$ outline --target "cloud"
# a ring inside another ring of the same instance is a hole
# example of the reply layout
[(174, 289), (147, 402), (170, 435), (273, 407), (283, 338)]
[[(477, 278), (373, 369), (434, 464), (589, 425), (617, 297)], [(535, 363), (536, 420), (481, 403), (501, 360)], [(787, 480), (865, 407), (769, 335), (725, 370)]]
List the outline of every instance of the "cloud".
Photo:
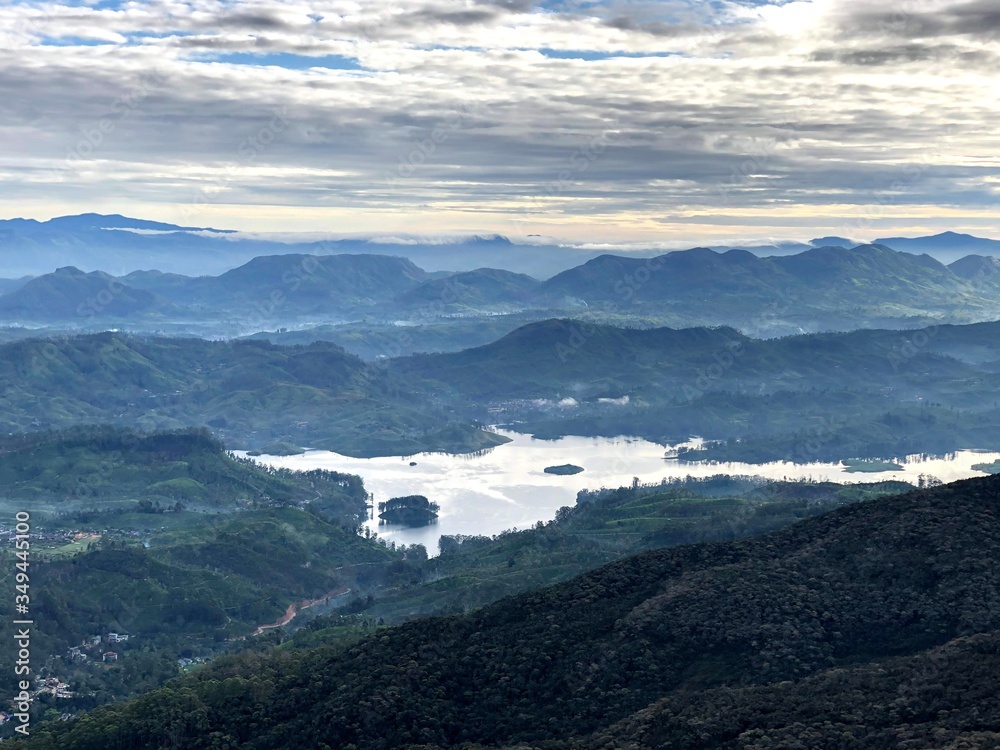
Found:
[(931, 61), (995, 66), (997, 58), (994, 53), (983, 50), (971, 49), (955, 44), (927, 44), (912, 42), (907, 44), (843, 50), (835, 48), (821, 49), (813, 53), (812, 59), (816, 61), (833, 61), (849, 65), (874, 66), (899, 65), (909, 63)]
[(154, 2), (71, 6), (43, 2), (0, 7), (0, 133), (7, 156), (0, 165), (0, 188), (29, 200), (81, 205), (128, 195), (153, 216), (217, 225), (250, 215), (308, 216), (313, 229), (325, 214), (372, 231), (406, 233), (490, 228), (516, 234), (594, 231), (608, 237), (655, 236), (711, 221), (728, 232), (775, 216), (774, 234), (811, 214), (828, 218), (823, 233), (871, 217), (929, 215), (934, 207), (966, 212), (972, 222), (995, 214), (1000, 164), (983, 156), (994, 151), (996, 40), (992, 3), (912, 0), (895, 12), (855, 0), (776, 2), (563, 2), (403, 0), (272, 2), (158, 0)]
[(993, 0), (974, 0), (970, 2), (937, 2), (933, 0), (924, 0), (924, 2), (911, 2), (898, 8), (873, 6), (849, 8), (844, 20), (844, 27), (851, 32), (909, 39), (931, 39), (945, 37), (962, 37), (996, 40), (1000, 31), (1000, 9)]

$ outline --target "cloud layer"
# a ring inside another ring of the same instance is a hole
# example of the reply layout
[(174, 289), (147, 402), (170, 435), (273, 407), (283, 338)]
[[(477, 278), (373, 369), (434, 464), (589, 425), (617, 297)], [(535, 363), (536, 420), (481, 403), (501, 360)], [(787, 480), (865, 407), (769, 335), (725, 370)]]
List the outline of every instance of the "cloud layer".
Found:
[(0, 5), (0, 182), (11, 213), (49, 215), (67, 210), (127, 210), (156, 218), (280, 230), (393, 231), (495, 230), (517, 235), (538, 232), (588, 239), (801, 235), (805, 228), (857, 236), (944, 226), (1000, 232), (1000, 161), (996, 146), (1000, 17), (994, 1), (906, 0), (877, 5), (861, 0), (795, 2), (663, 1), (387, 0), (296, 2), (98, 1), (72, 4), (17, 2)]

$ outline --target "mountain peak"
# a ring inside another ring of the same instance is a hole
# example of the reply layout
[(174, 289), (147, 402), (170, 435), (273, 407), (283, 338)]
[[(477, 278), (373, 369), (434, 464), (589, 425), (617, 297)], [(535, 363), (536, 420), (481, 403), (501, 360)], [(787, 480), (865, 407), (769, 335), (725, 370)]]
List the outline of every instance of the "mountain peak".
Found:
[(75, 266), (65, 266), (56, 269), (53, 273), (58, 276), (69, 277), (82, 277), (88, 274)]
[(489, 235), (474, 235), (470, 241), (477, 244), (485, 244), (509, 246), (513, 244), (510, 239), (503, 235), (497, 234), (493, 234)]
[(931, 236), (932, 238), (947, 239), (955, 238), (968, 239), (980, 239), (973, 235), (965, 233), (960, 233), (952, 231), (947, 231)]
[(863, 243), (848, 239), (848, 238), (836, 236), (825, 236), (810, 240), (809, 244), (815, 247), (826, 247), (830, 246), (847, 248), (854, 247)]
[(85, 214), (61, 216), (36, 224), (40, 228), (52, 228), (71, 231), (79, 231), (109, 229), (126, 229), (169, 232), (182, 231), (201, 231), (226, 232), (230, 230), (219, 230), (203, 227), (180, 226), (174, 224), (128, 217), (118, 214), (83, 213)]

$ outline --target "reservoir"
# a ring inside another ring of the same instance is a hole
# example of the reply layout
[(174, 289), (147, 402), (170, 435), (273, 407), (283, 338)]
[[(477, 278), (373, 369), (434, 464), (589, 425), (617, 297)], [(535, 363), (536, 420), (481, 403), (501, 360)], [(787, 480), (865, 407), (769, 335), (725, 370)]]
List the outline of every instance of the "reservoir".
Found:
[[(358, 459), (327, 451), (311, 451), (293, 457), (261, 456), (255, 460), (273, 466), (299, 470), (324, 469), (361, 475), (376, 504), (392, 497), (420, 494), (441, 505), (437, 524), (416, 529), (380, 523), (377, 514), (365, 524), (381, 537), (402, 544), (424, 544), (430, 555), (437, 555), (440, 535), (494, 535), (508, 529), (524, 529), (540, 521), (552, 520), (560, 506), (574, 506), (578, 490), (621, 487), (637, 479), (642, 483), (654, 483), (666, 478), (705, 477), (721, 474), (757, 476), (777, 480), (809, 479), (850, 483), (895, 479), (916, 483), (921, 473), (948, 482), (985, 474), (971, 466), (1000, 460), (1000, 452), (961, 451), (942, 457), (912, 456), (897, 462), (901, 470), (873, 472), (849, 472), (843, 463), (810, 463), (774, 462), (761, 464), (701, 462), (682, 462), (664, 456), (677, 446), (665, 446), (636, 438), (600, 438), (571, 436), (549, 441), (514, 432), (500, 430), (511, 442), (481, 453), (461, 455), (426, 453), (413, 456)], [(582, 467), (585, 471), (571, 475), (546, 474), (544, 468), (566, 464)]]

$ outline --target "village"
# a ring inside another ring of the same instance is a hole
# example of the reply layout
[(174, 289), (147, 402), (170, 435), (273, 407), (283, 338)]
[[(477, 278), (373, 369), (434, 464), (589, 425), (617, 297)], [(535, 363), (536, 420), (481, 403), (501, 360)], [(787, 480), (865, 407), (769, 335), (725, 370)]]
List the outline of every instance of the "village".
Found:
[[(102, 635), (98, 634), (87, 638), (79, 645), (72, 647), (66, 652), (66, 658), (72, 661), (91, 661), (109, 664), (117, 662), (121, 654), (110, 647), (129, 643), (131, 636), (127, 633), (109, 632)], [(33, 689), (28, 692), (32, 700), (47, 695), (57, 699), (73, 698), (75, 694), (70, 685), (59, 677), (36, 675)], [(0, 726), (12, 720), (16, 708), (16, 701), (10, 701), (11, 712), (0, 711)]]

